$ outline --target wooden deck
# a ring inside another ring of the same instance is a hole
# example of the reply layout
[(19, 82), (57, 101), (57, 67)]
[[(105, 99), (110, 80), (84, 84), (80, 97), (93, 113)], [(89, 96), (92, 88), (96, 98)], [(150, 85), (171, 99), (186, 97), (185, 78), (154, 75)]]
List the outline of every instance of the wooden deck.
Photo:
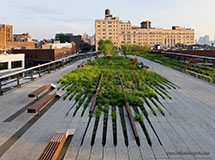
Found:
[[(50, 140), (56, 130), (64, 128), (65, 129), (74, 128), (76, 131), (73, 137), (64, 157), (65, 160), (77, 159), (84, 160), (98, 160), (102, 159), (107, 160), (142, 160), (140, 159), (149, 160), (200, 160), (204, 159), (211, 160), (215, 160), (215, 87), (208, 83), (194, 78), (185, 74), (160, 65), (142, 58), (139, 58), (143, 63), (181, 88), (169, 90), (172, 100), (159, 98), (166, 108), (164, 117), (156, 110), (157, 116), (154, 116), (150, 109), (146, 107), (149, 114), (149, 118), (158, 136), (156, 136), (148, 121), (144, 118), (144, 123), (150, 136), (152, 143), (151, 147), (147, 142), (146, 137), (139, 123), (135, 122), (138, 134), (140, 138), (140, 146), (137, 145), (130, 125), (128, 116), (125, 113), (125, 120), (129, 146), (126, 146), (119, 113), (119, 108), (116, 107), (117, 117), (116, 115), (117, 127), (117, 145), (114, 147), (113, 138), (113, 134), (111, 110), (109, 111), (108, 122), (108, 127), (106, 137), (106, 144), (102, 146), (103, 128), (104, 114), (102, 114), (99, 121), (94, 144), (91, 146), (93, 128), (95, 121), (95, 116), (91, 120), (87, 132), (82, 145), (81, 143), (89, 118), (88, 114), (89, 110), (87, 109), (83, 117), (81, 118), (82, 108), (81, 106), (77, 113), (73, 118), (73, 113), (76, 107), (73, 107), (69, 115), (66, 114), (75, 102), (74, 100), (66, 100), (60, 99), (49, 107), (39, 118), (35, 119), (34, 115), (23, 112), (19, 114), (16, 118), (11, 121), (5, 122), (3, 121), (20, 110), (32, 101), (26, 95), (43, 85), (50, 83), (55, 83), (63, 75), (69, 72), (83, 62), (79, 62), (38, 79), (19, 88), (11, 91), (0, 97), (0, 158), (2, 160), (12, 159), (15, 160), (21, 160), (25, 159), (32, 160), (38, 159), (43, 152)], [(61, 89), (59, 92), (64, 93)], [(2, 147), (4, 144), (5, 148)]]

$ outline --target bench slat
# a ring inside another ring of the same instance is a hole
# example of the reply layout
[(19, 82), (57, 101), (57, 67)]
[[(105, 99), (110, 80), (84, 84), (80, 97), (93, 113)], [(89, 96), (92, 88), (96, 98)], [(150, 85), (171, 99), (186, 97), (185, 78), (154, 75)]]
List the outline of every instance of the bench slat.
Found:
[(45, 85), (39, 88), (28, 95), (28, 97), (32, 98), (37, 97), (37, 98), (45, 94), (51, 90), (57, 88), (52, 84), (47, 84), (49, 85)]
[(50, 103), (55, 99), (56, 95), (57, 94), (53, 94), (51, 95), (47, 95), (42, 98), (33, 104), (28, 108), (28, 113), (35, 113), (39, 112)]
[(38, 160), (55, 160), (57, 159), (59, 155), (61, 150), (65, 143), (67, 138), (67, 134), (65, 133), (54, 133), (54, 134), (50, 141), (39, 158)]

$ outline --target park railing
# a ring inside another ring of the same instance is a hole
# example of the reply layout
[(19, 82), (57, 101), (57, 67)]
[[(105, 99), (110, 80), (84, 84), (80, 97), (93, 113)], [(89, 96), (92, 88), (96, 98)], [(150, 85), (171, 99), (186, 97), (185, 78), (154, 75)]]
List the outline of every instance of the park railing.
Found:
[(51, 73), (51, 71), (53, 71), (57, 70), (74, 63), (82, 59), (89, 58), (96, 56), (98, 56), (99, 52), (91, 52), (87, 53), (84, 53), (76, 54), (60, 59), (47, 63), (33, 67), (19, 71), (12, 73), (6, 75), (0, 76), (0, 96), (3, 95), (4, 92), (9, 90), (15, 87), (19, 87), (22, 86), (20, 85), (29, 81), (33, 81), (35, 78), (42, 77), (43, 75)]
[(197, 72), (189, 70), (186, 69), (186, 73), (190, 75), (195, 76), (197, 78), (201, 79), (206, 80), (211, 83), (213, 82), (212, 78), (203, 74), (201, 74)]

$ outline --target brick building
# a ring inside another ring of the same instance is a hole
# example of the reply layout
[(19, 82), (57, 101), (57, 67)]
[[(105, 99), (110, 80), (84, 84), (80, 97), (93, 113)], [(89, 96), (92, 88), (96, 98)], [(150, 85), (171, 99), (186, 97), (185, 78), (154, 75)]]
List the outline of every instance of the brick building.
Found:
[(75, 50), (76, 52), (76, 48), (75, 46), (71, 48), (67, 48), (49, 49), (27, 49), (21, 50), (23, 49), (16, 49), (12, 50), (12, 53), (15, 54), (21, 54), (21, 53), (25, 55), (25, 64), (26, 68), (28, 68), (42, 64), (50, 62), (67, 56), (74, 54)]
[(13, 32), (13, 26), (11, 25), (0, 24), (0, 51), (9, 50), (14, 48), (15, 49), (25, 49), (23, 48), (31, 49), (35, 48), (34, 42), (32, 41), (14, 41)]
[(103, 39), (104, 40), (111, 40), (114, 44), (115, 46), (120, 47), (125, 44), (146, 45), (152, 47), (156, 46), (154, 45), (159, 45), (169, 47), (173, 47), (177, 44), (193, 45), (195, 42), (195, 38), (194, 29), (186, 28), (177, 26), (173, 26), (172, 29), (153, 28), (150, 21), (144, 21), (142, 22), (140, 27), (132, 26), (131, 21), (123, 22), (118, 18), (120, 17), (113, 17), (108, 8), (105, 12), (105, 19), (97, 20), (95, 22), (95, 29), (96, 37), (95, 35), (96, 45), (96, 49), (98, 49), (98, 44), (99, 40)]

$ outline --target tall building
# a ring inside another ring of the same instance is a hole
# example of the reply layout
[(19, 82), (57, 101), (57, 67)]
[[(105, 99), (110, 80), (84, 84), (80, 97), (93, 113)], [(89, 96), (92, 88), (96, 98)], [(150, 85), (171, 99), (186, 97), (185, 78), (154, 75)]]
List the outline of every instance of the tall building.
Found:
[(89, 36), (88, 34), (84, 33), (82, 36), (82, 40), (86, 43), (87, 43), (92, 46), (93, 44), (94, 46), (94, 36)]
[(0, 50), (4, 50), (8, 47), (5, 45), (9, 42), (12, 42), (13, 40), (13, 33), (12, 29), (13, 31), (13, 26), (11, 25), (0, 24)]
[[(34, 42), (32, 41), (14, 41), (13, 32), (13, 26), (11, 25), (0, 24), (0, 51), (6, 50), (10, 49), (8, 50), (15, 48), (15, 49), (22, 48), (34, 48), (35, 46), (34, 47)], [(16, 35), (15, 36), (16, 38)]]
[(195, 44), (195, 36), (194, 29), (186, 28), (178, 26), (173, 26), (172, 29), (153, 28), (150, 21), (144, 21), (142, 22), (140, 27), (132, 26), (131, 22), (130, 21), (124, 22), (119, 19), (119, 17), (113, 17), (110, 10), (108, 9), (106, 10), (105, 11), (105, 18), (101, 20), (96, 20), (95, 23), (95, 30), (96, 50), (98, 50), (98, 44), (99, 40), (103, 39), (104, 40), (111, 40), (115, 46), (120, 47), (125, 44), (147, 45), (148, 46), (152, 47), (156, 45), (159, 45), (167, 47), (173, 47), (177, 44), (191, 45)]
[(202, 37), (199, 37), (199, 39), (197, 43), (201, 45), (210, 45), (211, 44), (209, 35), (206, 35)]

